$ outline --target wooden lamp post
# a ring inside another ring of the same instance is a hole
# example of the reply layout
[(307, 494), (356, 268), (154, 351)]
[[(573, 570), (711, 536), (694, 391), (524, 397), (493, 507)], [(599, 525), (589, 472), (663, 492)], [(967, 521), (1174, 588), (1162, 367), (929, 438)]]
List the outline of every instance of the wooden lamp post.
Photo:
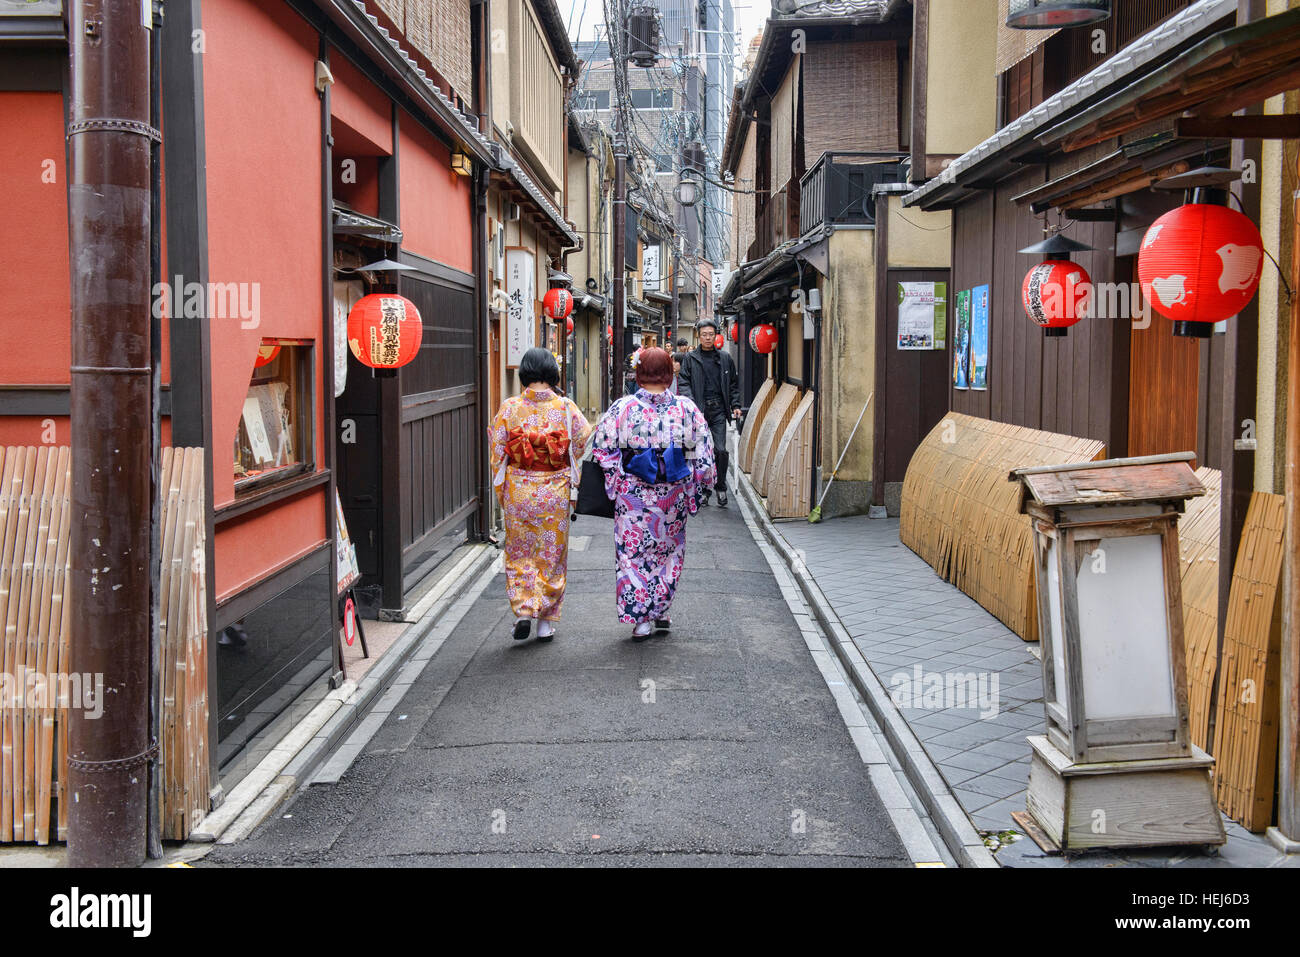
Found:
[(1191, 743), (1189, 735), (1177, 521), (1186, 499), (1206, 493), (1189, 465), (1192, 452), (1015, 470), (1009, 478), (1023, 484), (1022, 510), (1032, 518), (1047, 733), (1028, 738), (1033, 749), (1027, 809), (1035, 822), (1060, 849), (1223, 843), (1226, 839), (1210, 781), (1214, 759)]

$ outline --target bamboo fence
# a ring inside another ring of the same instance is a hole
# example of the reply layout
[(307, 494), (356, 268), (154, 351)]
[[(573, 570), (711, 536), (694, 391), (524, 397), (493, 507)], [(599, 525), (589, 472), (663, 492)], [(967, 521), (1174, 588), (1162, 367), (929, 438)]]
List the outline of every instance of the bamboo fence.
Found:
[[(67, 708), (88, 706), (87, 691), (95, 690), (94, 677), (68, 675), (69, 602), (64, 601), (70, 574), (70, 450), (65, 447), (0, 447), (0, 622), (3, 626), (0, 709), (0, 843), (32, 842), (43, 845), (66, 836), (68, 806), (66, 800)], [(160, 489), (163, 557), (159, 592), (159, 639), (162, 658), (163, 706), (160, 772), (163, 776), (163, 837), (182, 840), (206, 810), (208, 789), (207, 724), (206, 592), (204, 577), (204, 457), (202, 449), (164, 449)]]
[(1211, 751), (1208, 736), (1211, 698), (1217, 664), (1218, 602), (1221, 472), (1202, 466), (1195, 473), (1206, 489), (1206, 494), (1187, 501), (1186, 510), (1178, 523), (1181, 575), (1180, 579), (1184, 619), (1185, 662), (1188, 684), (1189, 726), (1193, 743), (1207, 751)]

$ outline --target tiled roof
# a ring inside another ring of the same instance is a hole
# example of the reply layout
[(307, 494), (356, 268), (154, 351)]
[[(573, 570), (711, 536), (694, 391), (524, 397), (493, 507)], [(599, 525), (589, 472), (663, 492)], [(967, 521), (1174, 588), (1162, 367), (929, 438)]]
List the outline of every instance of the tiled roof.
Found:
[(921, 203), (938, 190), (956, 183), (963, 173), (982, 161), (991, 158), (1005, 148), (1033, 135), (1070, 111), (1126, 79), (1130, 75), (1170, 52), (1220, 19), (1237, 11), (1237, 0), (1198, 0), (1193, 4), (1163, 21), (1093, 70), (1004, 127), (992, 136), (950, 163), (940, 174), (906, 196), (903, 204), (909, 206)]
[(786, 0), (795, 8), (787, 13), (781, 13), (778, 4), (773, 4), (772, 13), (773, 18), (789, 17), (799, 18), (822, 17), (883, 17), (890, 7), (899, 5), (896, 0), (824, 0)]

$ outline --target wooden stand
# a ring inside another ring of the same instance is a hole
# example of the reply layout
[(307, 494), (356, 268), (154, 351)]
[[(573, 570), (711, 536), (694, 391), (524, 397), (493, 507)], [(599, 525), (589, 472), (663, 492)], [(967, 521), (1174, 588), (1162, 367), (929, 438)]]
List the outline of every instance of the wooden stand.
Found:
[(1075, 763), (1042, 735), (1028, 737), (1033, 751), (1027, 801), (1028, 811), (1052, 841), (1065, 851), (1104, 847), (1135, 847), (1189, 844), (1224, 844), (1226, 837), (1214, 797), (1210, 774), (1214, 759), (1194, 745), (1189, 756), (1134, 761)]

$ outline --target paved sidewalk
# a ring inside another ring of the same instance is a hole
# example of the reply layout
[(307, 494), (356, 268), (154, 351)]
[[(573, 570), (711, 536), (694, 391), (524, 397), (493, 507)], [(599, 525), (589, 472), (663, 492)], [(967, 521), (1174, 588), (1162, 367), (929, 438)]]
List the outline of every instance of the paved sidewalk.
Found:
[[(1041, 668), (1036, 643), (1025, 642), (958, 588), (940, 579), (929, 565), (899, 541), (898, 519), (874, 520), (859, 515), (820, 523), (782, 522), (775, 529), (797, 552), (873, 671), (888, 691), (906, 691), (930, 674), (973, 673), (986, 679), (985, 689), (995, 701), (945, 701), (946, 707), (932, 707), (935, 702), (900, 696), (901, 712), (976, 827), (989, 833), (1018, 830), (1009, 813), (1024, 810), (1030, 751), (1026, 738), (1043, 727)], [(1268, 841), (1224, 818), (1230, 841), (1216, 854), (1196, 848), (1093, 852), (1073, 859), (1077, 865), (1300, 866), (1300, 857), (1282, 855)], [(1061, 856), (1045, 854), (1027, 837), (1001, 849), (997, 859), (1006, 866), (1060, 866), (1067, 863)]]
[(596, 865), (675, 864), (911, 866), (888, 809), (903, 798), (897, 785), (878, 793), (872, 783), (882, 767), (869, 768), (805, 642), (804, 635), (737, 507), (706, 509), (688, 524), (687, 564), (674, 606), (672, 634), (634, 645), (614, 614), (612, 522), (583, 516), (575, 525), (568, 594), (554, 643), (512, 642), (503, 575), (496, 576), (347, 768), (332, 768), (244, 841), (216, 848), (200, 865)]

